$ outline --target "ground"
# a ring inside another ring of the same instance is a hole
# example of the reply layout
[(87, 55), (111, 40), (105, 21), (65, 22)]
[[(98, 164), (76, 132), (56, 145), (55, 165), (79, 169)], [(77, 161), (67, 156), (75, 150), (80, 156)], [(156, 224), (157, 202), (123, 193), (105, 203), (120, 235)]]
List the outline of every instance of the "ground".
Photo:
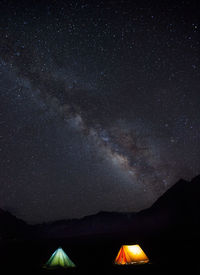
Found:
[[(116, 243), (109, 244), (100, 242), (95, 244), (68, 244), (60, 240), (54, 241), (16, 241), (16, 240), (0, 242), (0, 257), (2, 274), (12, 274), (18, 272), (26, 274), (35, 274), (39, 275), (48, 274), (104, 274), (114, 274), (118, 275), (123, 274), (173, 274), (198, 269), (198, 253), (199, 240), (186, 240), (173, 241), (167, 240), (161, 242), (157, 242), (154, 240), (148, 240), (143, 243), (143, 248), (150, 259), (150, 264), (138, 266), (116, 266), (112, 263), (117, 254), (120, 244)], [(76, 268), (48, 270), (43, 269), (43, 265), (49, 258), (54, 251), (59, 246), (61, 246), (76, 265)]]

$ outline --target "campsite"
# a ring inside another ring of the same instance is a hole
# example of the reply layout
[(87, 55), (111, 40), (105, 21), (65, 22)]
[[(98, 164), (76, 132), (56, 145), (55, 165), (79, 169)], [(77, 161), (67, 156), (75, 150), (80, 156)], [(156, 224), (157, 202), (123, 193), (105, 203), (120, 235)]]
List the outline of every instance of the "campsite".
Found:
[[(38, 275), (47, 274), (142, 274), (174, 274), (187, 271), (188, 272), (199, 269), (199, 247), (200, 243), (199, 232), (200, 227), (199, 222), (199, 198), (200, 176), (196, 176), (190, 182), (181, 180), (179, 181), (153, 204), (150, 208), (138, 213), (112, 213), (102, 212), (81, 219), (69, 220), (37, 225), (29, 225), (11, 214), (2, 210), (0, 212), (0, 222), (1, 226), (0, 231), (0, 244), (1, 274), (8, 274), (25, 273)], [(136, 252), (137, 257), (128, 255), (130, 251)], [(138, 259), (145, 262), (144, 264), (137, 264)], [(52, 261), (56, 266), (51, 267)], [(45, 265), (51, 268), (44, 268)]]
[(151, 263), (144, 265), (136, 265), (118, 266), (114, 265), (114, 260), (119, 249), (118, 245), (95, 244), (72, 244), (68, 245), (63, 243), (63, 247), (68, 256), (72, 259), (76, 266), (75, 268), (60, 268), (48, 270), (43, 268), (43, 266), (47, 261), (58, 245), (57, 241), (54, 243), (41, 243), (33, 242), (21, 243), (13, 242), (6, 245), (0, 249), (2, 263), (1, 268), (2, 274), (15, 274), (19, 272), (21, 274), (57, 274), (133, 274), (172, 274), (198, 269), (198, 259), (195, 255), (199, 251), (194, 249), (197, 245), (186, 240), (184, 243), (167, 240), (165, 243), (145, 242), (143, 246), (150, 259)]

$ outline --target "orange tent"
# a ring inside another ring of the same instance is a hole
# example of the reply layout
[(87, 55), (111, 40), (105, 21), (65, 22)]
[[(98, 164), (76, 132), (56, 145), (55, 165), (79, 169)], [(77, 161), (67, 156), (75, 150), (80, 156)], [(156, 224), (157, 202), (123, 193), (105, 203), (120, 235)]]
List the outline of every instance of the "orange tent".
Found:
[(144, 264), (149, 262), (149, 260), (147, 256), (138, 244), (134, 245), (125, 245), (121, 246), (121, 247), (116, 258), (114, 263), (119, 265), (134, 264)]

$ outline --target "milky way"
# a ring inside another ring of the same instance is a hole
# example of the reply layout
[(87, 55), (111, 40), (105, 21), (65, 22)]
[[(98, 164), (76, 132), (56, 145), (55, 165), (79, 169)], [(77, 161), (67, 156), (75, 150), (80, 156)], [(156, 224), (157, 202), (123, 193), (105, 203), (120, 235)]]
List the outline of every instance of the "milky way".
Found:
[(44, 1), (36, 6), (32, 3), (2, 2), (0, 59), (1, 119), (1, 158), (0, 207), (7, 209), (30, 222), (38, 222), (66, 218), (80, 217), (102, 211), (137, 211), (148, 207), (180, 177), (188, 179), (200, 172), (199, 158), (200, 154), (200, 105), (199, 88), (200, 84), (199, 55), (199, 22), (194, 1), (165, 3), (154, 9), (154, 1), (135, 3), (131, 1), (100, 1), (96, 4), (85, 1), (59, 1), (55, 4)]

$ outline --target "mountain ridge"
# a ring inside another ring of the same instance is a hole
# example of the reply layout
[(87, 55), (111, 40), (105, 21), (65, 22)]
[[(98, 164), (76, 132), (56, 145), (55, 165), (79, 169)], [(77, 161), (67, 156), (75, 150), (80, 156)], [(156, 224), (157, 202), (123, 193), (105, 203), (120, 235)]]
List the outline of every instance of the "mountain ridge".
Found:
[(93, 239), (98, 236), (99, 239), (104, 238), (115, 240), (118, 239), (125, 241), (133, 238), (133, 234), (137, 238), (146, 238), (158, 236), (158, 234), (163, 236), (169, 234), (179, 237), (185, 235), (187, 230), (196, 236), (200, 227), (199, 200), (198, 196), (200, 193), (200, 174), (189, 181), (181, 179), (170, 188), (159, 198), (155, 202), (152, 206), (137, 213), (125, 213), (100, 211), (96, 214), (90, 215), (79, 219), (61, 220), (41, 224), (29, 225), (8, 212), (0, 209), (0, 220), (1, 224), (0, 235), (1, 238), (11, 238), (54, 239), (73, 239), (88, 238)]

